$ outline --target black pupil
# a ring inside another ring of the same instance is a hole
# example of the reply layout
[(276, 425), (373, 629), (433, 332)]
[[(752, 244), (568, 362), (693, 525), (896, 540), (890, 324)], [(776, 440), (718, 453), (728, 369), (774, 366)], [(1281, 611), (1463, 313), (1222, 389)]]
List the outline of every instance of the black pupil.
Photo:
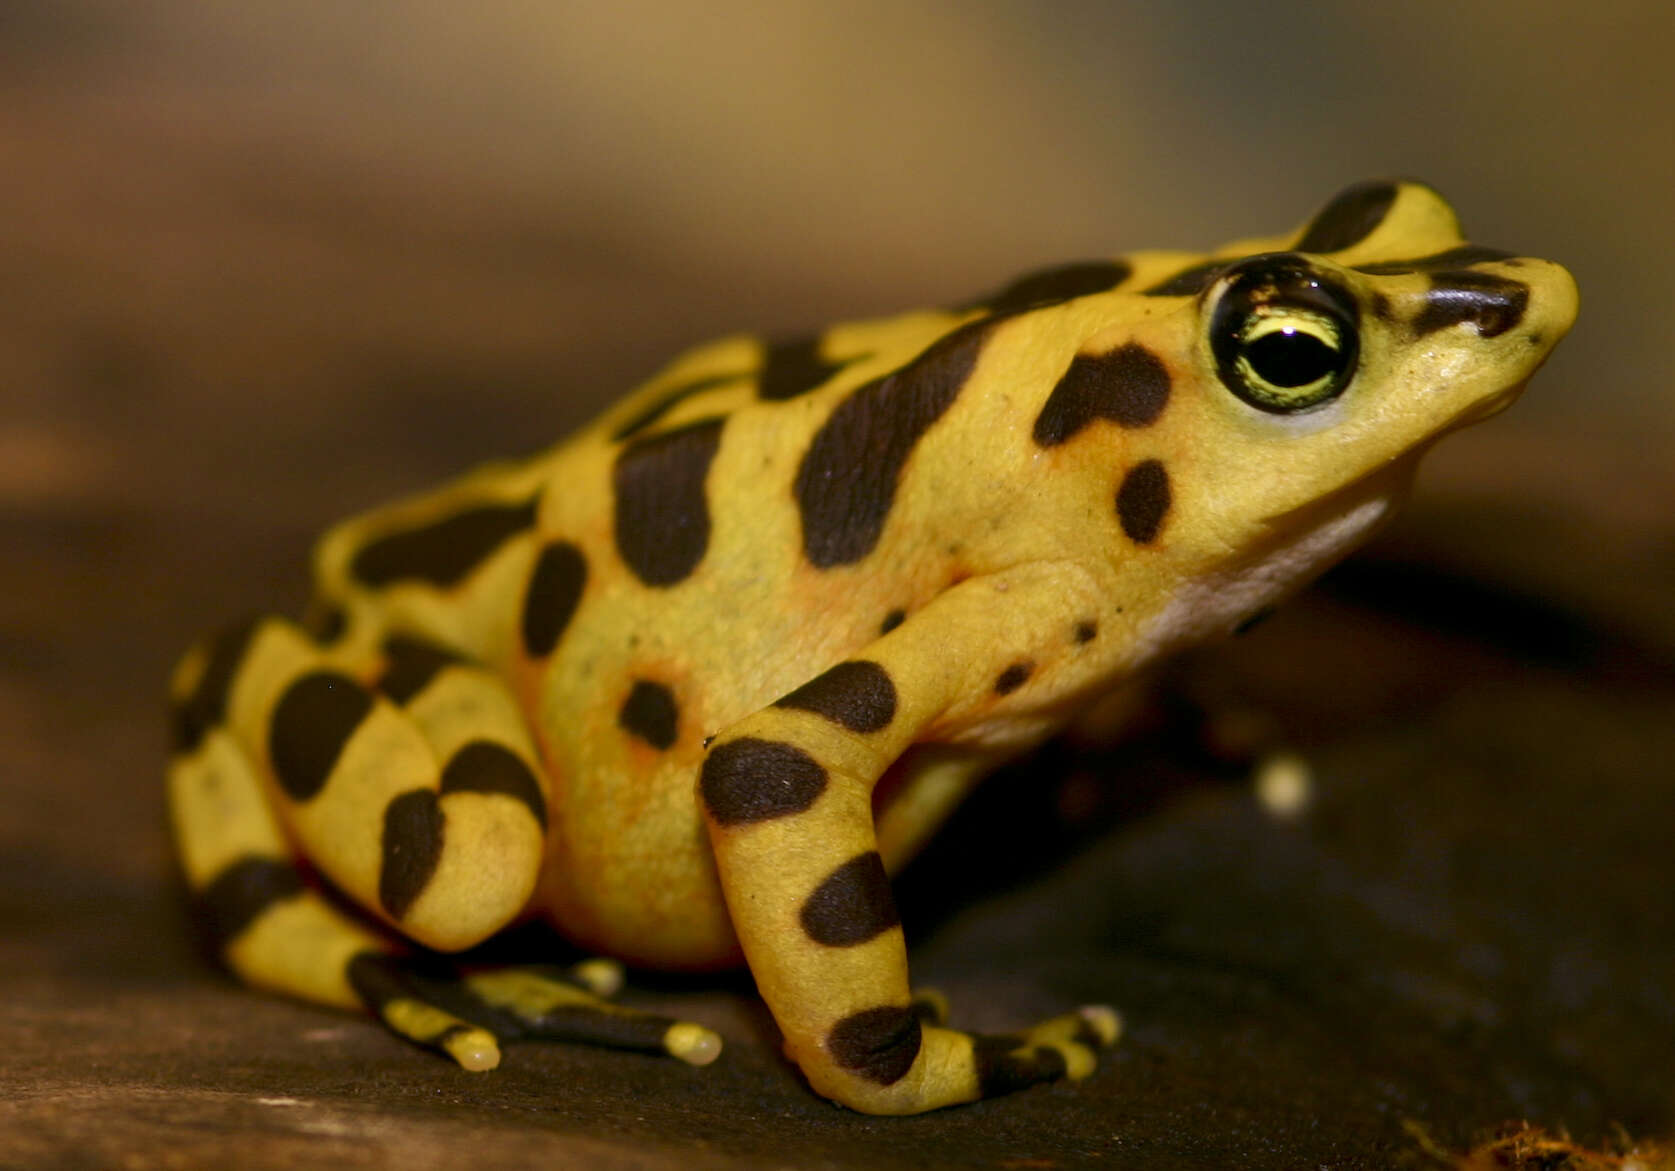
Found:
[(1277, 331), (1263, 336), (1248, 345), (1246, 352), (1251, 369), (1264, 380), (1275, 386), (1290, 388), (1305, 386), (1335, 372), (1338, 368), (1339, 352), (1314, 335), (1297, 331)]

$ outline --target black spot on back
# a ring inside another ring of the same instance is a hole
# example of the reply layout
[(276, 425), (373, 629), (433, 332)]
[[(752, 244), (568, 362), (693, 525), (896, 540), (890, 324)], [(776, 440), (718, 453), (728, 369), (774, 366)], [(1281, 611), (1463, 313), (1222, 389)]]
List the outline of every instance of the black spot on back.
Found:
[(861, 355), (838, 361), (828, 361), (820, 356), (821, 335), (811, 335), (766, 344), (763, 362), (758, 378), (757, 396), (764, 401), (784, 401), (798, 397), (817, 388), (847, 366), (860, 359)]
[(1120, 260), (1098, 260), (1070, 263), (1025, 274), (994, 293), (958, 307), (963, 311), (986, 309), (996, 315), (1013, 315), (1057, 304), (1080, 297), (1105, 292), (1115, 288), (1128, 279), (1132, 271), (1130, 265)]
[(215, 943), (222, 947), (235, 939), (270, 907), (303, 893), (305, 885), (296, 867), (286, 860), (246, 854), (222, 869), (197, 897), (205, 925)]
[(830, 947), (848, 947), (863, 943), (898, 925), (900, 920), (880, 853), (868, 851), (839, 866), (805, 900), (800, 912), (800, 921), (806, 935), (816, 943)]
[(1074, 631), (1075, 641), (1081, 645), (1090, 642), (1097, 636), (1098, 628), (1097, 621), (1089, 619), (1080, 621), (1076, 625)]
[(287, 688), (276, 707), (269, 727), (268, 752), (276, 781), (293, 801), (304, 802), (315, 796), (324, 785), (348, 741), (374, 706), (373, 696), (354, 679), (336, 672), (323, 670), (302, 675)]
[(682, 581), (697, 567), (708, 546), (710, 519), (704, 481), (719, 445), (724, 418), (702, 419), (676, 429), (634, 441), (620, 452), (614, 469), (616, 545), (623, 560), (644, 584), (665, 587)]
[(1160, 460), (1152, 459), (1137, 464), (1127, 472), (1117, 493), (1116, 510), (1124, 533), (1137, 544), (1148, 544), (1158, 536), (1172, 503), (1172, 494), (1168, 473)]
[(813, 712), (852, 731), (866, 733), (878, 731), (888, 726), (894, 718), (897, 704), (896, 690), (887, 671), (877, 663), (864, 660), (842, 662), (778, 700), (775, 706)]
[(744, 379), (749, 375), (743, 371), (702, 377), (673, 387), (639, 413), (620, 426), (611, 436), (613, 441), (624, 441), (649, 426), (685, 400), (705, 391)]
[(365, 585), (384, 586), (400, 581), (419, 581), (444, 589), (458, 583), (512, 537), (534, 526), (539, 495), (521, 503), (476, 505), (427, 524), (386, 534), (361, 548), (352, 559), (349, 572)]
[(179, 754), (191, 753), (198, 747), (207, 731), (225, 721), (227, 703), (240, 666), (259, 625), (259, 619), (252, 618), (226, 628), (213, 636), (209, 644), (205, 666), (191, 694), (175, 706), (171, 714), (173, 751)]
[(1371, 263), (1353, 266), (1354, 271), (1371, 275), (1403, 275), (1419, 272), (1433, 272), (1451, 269), (1468, 268), (1476, 264), (1505, 261), (1513, 258), (1514, 254), (1499, 250), (1471, 244), (1463, 244), (1453, 248), (1419, 258)]
[(532, 658), (541, 658), (551, 654), (574, 614), (582, 595), (587, 580), (587, 563), (581, 551), (570, 542), (556, 541), (546, 546), (537, 558), (526, 593), (521, 621), (521, 634), (526, 654)]
[(462, 661), (459, 656), (432, 643), (403, 636), (392, 636), (384, 642), (385, 669), (377, 684), (377, 689), (398, 704), (405, 704), (424, 690), (442, 669)]
[(402, 918), (433, 875), (441, 855), (445, 825), (436, 791), (416, 788), (391, 799), (385, 813), (382, 840), (382, 861), (379, 886), (379, 902), (391, 918)]
[(1414, 329), (1419, 336), (1466, 322), (1475, 326), (1480, 337), (1495, 337), (1515, 327), (1521, 320), (1528, 306), (1529, 287), (1521, 282), (1470, 270), (1435, 272), (1431, 277), (1432, 288), (1427, 295), (1425, 307), (1414, 321)]
[(1097, 419), (1105, 419), (1127, 428), (1142, 428), (1156, 421), (1167, 405), (1172, 381), (1165, 366), (1149, 349), (1131, 342), (1103, 355), (1077, 355), (1056, 385), (1034, 424), (1034, 439), (1040, 446), (1056, 446), (1067, 441)]
[(1220, 259), (1196, 263), (1143, 290), (1143, 296), (1195, 296), (1209, 286), (1222, 269), (1232, 263), (1232, 259)]
[(805, 555), (813, 565), (823, 568), (852, 563), (866, 556), (875, 547), (890, 511), (902, 469), (925, 432), (948, 409), (971, 374), (987, 333), (988, 322), (979, 320), (940, 339), (903, 368), (859, 387), (840, 403), (815, 436), (802, 461), (794, 485), (801, 516)]
[(473, 740), (458, 749), (443, 769), (438, 792), (443, 795), (455, 792), (472, 792), (502, 794), (516, 799), (526, 806), (535, 820), (544, 830), (547, 823), (546, 805), (538, 780), (525, 762), (516, 754), (502, 745), (486, 740)]
[(1021, 661), (1010, 665), (998, 676), (994, 685), (995, 694), (1003, 696), (1012, 693), (1022, 686), (1031, 677), (1036, 665), (1030, 661)]
[(769, 820), (802, 812), (813, 805), (828, 784), (826, 769), (804, 751), (790, 744), (743, 737), (718, 746), (708, 755), (701, 770), (700, 789), (710, 817), (721, 825), (734, 825)]
[(678, 729), (678, 708), (672, 692), (666, 685), (650, 681), (640, 680), (635, 682), (619, 713), (618, 722), (621, 728), (659, 750), (666, 750), (676, 742)]
[(922, 1045), (922, 1027), (920, 1019), (911, 1007), (882, 1006), (852, 1014), (835, 1024), (827, 1035), (827, 1049), (839, 1065), (876, 1084), (889, 1085), (901, 1079), (911, 1069)]
[(1390, 181), (1373, 181), (1352, 185), (1332, 199), (1312, 220), (1295, 246), (1295, 251), (1315, 253), (1331, 253), (1345, 250), (1364, 240), (1381, 224), (1396, 200), (1400, 188)]

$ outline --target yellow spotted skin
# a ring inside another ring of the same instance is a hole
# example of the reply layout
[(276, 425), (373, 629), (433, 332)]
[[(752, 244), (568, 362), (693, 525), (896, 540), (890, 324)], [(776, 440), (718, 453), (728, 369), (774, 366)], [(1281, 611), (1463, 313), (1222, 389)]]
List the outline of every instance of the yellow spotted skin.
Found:
[(796, 1062), (817, 1091), (863, 1112), (913, 1113), (1089, 1071), (1120, 1025), (1111, 1009), (1091, 1005), (1010, 1037), (977, 1037), (947, 1027), (941, 997), (913, 994), (889, 880), (984, 773), (1049, 736), (1165, 654), (1226, 634), (1343, 556), (1391, 512), (1432, 440), (1509, 404), (1575, 319), (1576, 287), (1560, 266), (1466, 244), (1449, 204), (1417, 182), (1371, 182), (1345, 190), (1295, 233), (1235, 243), (1208, 255), (1154, 252), (1045, 270), (964, 305), (842, 325), (793, 341), (729, 338), (685, 355), (577, 436), (534, 458), (480, 469), (437, 491), (349, 521), (326, 535), (315, 556), (316, 604), (305, 626), (270, 617), (227, 629), (188, 654), (175, 674), (171, 809), (185, 871), (231, 966), (247, 981), (327, 1004), (368, 1007), (399, 1033), (478, 1069), (499, 1062), (498, 1040), (529, 1036), (609, 1043), (707, 1063), (721, 1046), (710, 1030), (610, 1006), (614, 968), (443, 975), (398, 942), (461, 950), (534, 913), (583, 946), (637, 964), (698, 970), (747, 962)]

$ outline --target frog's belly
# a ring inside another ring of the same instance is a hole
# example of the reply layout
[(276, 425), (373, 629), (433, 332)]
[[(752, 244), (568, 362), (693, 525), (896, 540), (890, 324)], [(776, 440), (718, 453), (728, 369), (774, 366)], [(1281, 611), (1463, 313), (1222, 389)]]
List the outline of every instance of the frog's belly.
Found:
[(692, 781), (694, 769), (670, 770), (651, 784), (629, 782), (621, 777), (578, 775), (562, 788), (552, 824), (538, 903), (559, 931), (582, 946), (638, 965), (676, 969), (710, 969), (737, 966), (743, 959), (726, 910)]

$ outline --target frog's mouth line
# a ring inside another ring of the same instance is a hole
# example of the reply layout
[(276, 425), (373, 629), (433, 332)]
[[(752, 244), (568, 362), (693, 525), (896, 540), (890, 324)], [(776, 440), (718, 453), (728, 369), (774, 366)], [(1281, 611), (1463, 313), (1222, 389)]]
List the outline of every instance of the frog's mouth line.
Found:
[(1505, 410), (1522, 395), (1530, 380), (1530, 376), (1526, 376), (1518, 381), (1471, 405), (1451, 424), (1448, 430), (1455, 430), (1481, 422)]

